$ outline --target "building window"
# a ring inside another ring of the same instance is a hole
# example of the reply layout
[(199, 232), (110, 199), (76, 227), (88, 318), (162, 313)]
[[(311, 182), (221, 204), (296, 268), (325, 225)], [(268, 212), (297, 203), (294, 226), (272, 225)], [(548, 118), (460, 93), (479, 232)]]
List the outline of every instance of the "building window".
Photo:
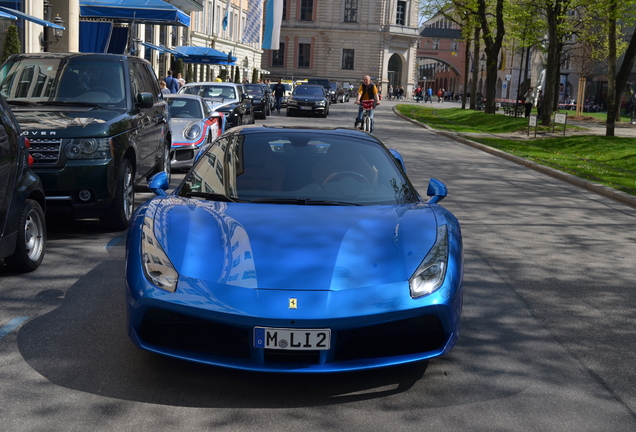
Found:
[(283, 7), (282, 16), (282, 20), (288, 20), (287, 9), (287, 0), (283, 0)]
[(433, 40), (432, 43), (432, 49), (437, 49), (435, 50), (439, 49), (439, 45), (440, 41), (438, 40)]
[(358, 0), (345, 0), (344, 13), (344, 22), (357, 22)]
[(300, 20), (303, 21), (313, 21), (313, 0), (301, 0), (300, 9)]
[(355, 50), (353, 49), (343, 49), (342, 56), (342, 69), (351, 70), (355, 69), (354, 68), (354, 54)]
[(298, 46), (298, 68), (310, 68), (310, 62), (311, 44), (301, 43)]
[(452, 51), (458, 51), (458, 42), (454, 42), (456, 41), (452, 42), (451, 42), (450, 46)]
[(396, 21), (396, 25), (405, 25), (406, 7), (406, 1), (398, 1), (397, 4)]
[(271, 66), (276, 67), (284, 67), (285, 44), (281, 42), (279, 46), (280, 48), (272, 53), (272, 62)]

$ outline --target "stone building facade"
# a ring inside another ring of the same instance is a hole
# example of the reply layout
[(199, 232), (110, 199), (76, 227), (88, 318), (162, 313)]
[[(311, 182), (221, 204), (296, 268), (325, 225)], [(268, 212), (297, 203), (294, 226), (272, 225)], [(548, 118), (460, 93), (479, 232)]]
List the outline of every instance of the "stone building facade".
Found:
[(419, 34), (417, 26), (418, 18), (418, 2), (411, 0), (372, 0), (365, 2), (358, 0), (284, 0), (284, 6), (279, 50), (264, 50), (262, 61), (263, 68), (270, 71), (269, 78), (273, 80), (278, 78), (296, 80), (311, 78), (327, 78), (341, 83), (358, 85), (364, 75), (370, 75), (385, 94), (389, 85), (404, 87), (406, 95), (411, 93), (416, 80), (416, 50)]

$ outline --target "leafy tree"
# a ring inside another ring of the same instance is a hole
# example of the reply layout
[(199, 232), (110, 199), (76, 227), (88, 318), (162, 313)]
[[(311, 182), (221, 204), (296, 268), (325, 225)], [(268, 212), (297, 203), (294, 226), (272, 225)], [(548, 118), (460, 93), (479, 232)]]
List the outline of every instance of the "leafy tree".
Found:
[(17, 27), (16, 25), (10, 25), (7, 30), (5, 42), (0, 63), (3, 63), (8, 57), (12, 55), (21, 53), (21, 47)]
[(257, 83), (258, 81), (258, 70), (255, 68), (254, 67), (252, 74), (252, 83)]
[(235, 74), (234, 75), (234, 81), (235, 83), (239, 83), (241, 82), (240, 75), (240, 69), (237, 65), (234, 69)]

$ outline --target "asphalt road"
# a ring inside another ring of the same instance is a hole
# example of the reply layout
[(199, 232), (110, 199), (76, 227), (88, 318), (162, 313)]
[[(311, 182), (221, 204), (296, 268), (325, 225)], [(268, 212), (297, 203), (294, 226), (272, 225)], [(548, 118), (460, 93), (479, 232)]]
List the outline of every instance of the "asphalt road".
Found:
[[(635, 209), (408, 123), (391, 113), (392, 102), (384, 102), (376, 112), (376, 136), (403, 154), (410, 178), (423, 194), (430, 176), (447, 184), (450, 195), (442, 202), (462, 223), (465, 246), (464, 312), (459, 342), (450, 355), (420, 364), (370, 372), (317, 376), (297, 376), (237, 372), (176, 361), (137, 350), (127, 339), (124, 323), (123, 278), (126, 233), (105, 233), (95, 221), (50, 223), (48, 248), (44, 263), (36, 272), (17, 276), (0, 263), (0, 418), (5, 431), (328, 431), (636, 431), (636, 230)], [(272, 124), (352, 126), (357, 107), (351, 103), (334, 105), (327, 119), (290, 118), (276, 114), (259, 123)], [(137, 194), (140, 202), (150, 194)]]

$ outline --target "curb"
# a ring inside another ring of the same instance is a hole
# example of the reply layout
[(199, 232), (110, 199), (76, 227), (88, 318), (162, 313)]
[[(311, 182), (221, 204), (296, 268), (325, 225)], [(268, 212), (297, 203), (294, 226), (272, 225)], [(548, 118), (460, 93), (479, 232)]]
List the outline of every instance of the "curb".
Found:
[(473, 141), (457, 133), (452, 133), (436, 130), (427, 125), (407, 117), (402, 114), (393, 106), (393, 112), (399, 117), (413, 124), (424, 128), (430, 131), (454, 140), (461, 143), (518, 164), (567, 182), (574, 185), (585, 189), (635, 208), (636, 208), (636, 196), (599, 184), (589, 181), (565, 172), (546, 166), (534, 162)]

